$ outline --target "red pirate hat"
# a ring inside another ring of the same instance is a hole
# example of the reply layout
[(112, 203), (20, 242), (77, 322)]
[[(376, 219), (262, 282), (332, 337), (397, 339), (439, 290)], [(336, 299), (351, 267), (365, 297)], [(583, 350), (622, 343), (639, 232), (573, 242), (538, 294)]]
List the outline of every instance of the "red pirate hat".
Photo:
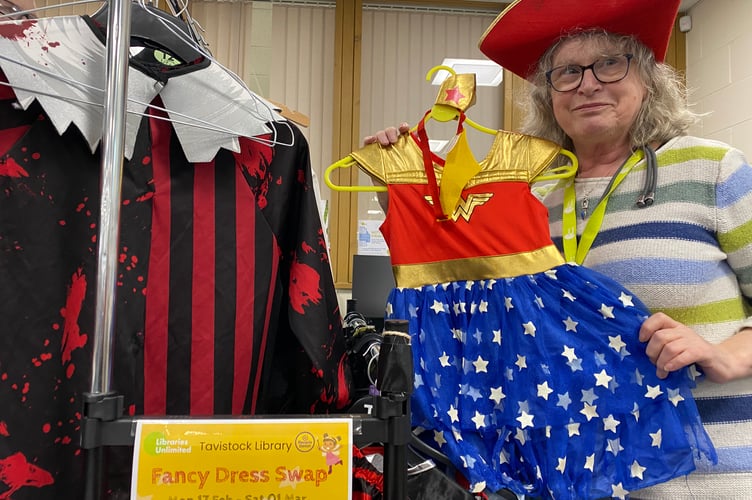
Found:
[(539, 59), (549, 47), (563, 35), (576, 30), (594, 28), (600, 28), (610, 32), (634, 36), (654, 52), (656, 60), (663, 62), (676, 15), (681, 0), (514, 0), (491, 24), (479, 41), (479, 49), (490, 59), (523, 78), (527, 78), (534, 70)]

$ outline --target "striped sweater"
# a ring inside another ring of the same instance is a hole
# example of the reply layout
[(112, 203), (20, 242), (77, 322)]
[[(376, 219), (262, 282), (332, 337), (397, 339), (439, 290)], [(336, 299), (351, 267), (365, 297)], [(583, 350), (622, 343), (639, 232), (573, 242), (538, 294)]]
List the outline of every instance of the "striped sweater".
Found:
[[(740, 151), (719, 142), (685, 136), (672, 139), (657, 151), (658, 177), (655, 204), (646, 208), (637, 208), (635, 202), (642, 190), (646, 175), (644, 159), (637, 165), (610, 196), (601, 228), (583, 264), (615, 279), (635, 293), (654, 312), (661, 311), (690, 326), (711, 343), (721, 342), (746, 325), (752, 327), (752, 169)], [(703, 380), (694, 392), (703, 421), (718, 451), (719, 464), (699, 465), (692, 475), (632, 494), (632, 498), (749, 499), (752, 495), (752, 377), (721, 385)], [(562, 203), (566, 179), (552, 187), (544, 196), (544, 203), (548, 207), (552, 237), (560, 250), (562, 241)], [(597, 201), (610, 179), (584, 179), (575, 181), (578, 205), (585, 194)], [(578, 237), (587, 222), (578, 215)]]

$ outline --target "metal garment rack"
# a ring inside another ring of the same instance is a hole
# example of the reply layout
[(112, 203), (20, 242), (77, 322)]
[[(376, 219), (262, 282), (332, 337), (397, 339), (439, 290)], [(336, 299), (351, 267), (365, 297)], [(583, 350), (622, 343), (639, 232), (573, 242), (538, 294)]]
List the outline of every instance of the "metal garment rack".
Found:
[[(123, 416), (124, 398), (112, 390), (112, 369), (115, 320), (117, 257), (124, 148), (124, 129), (127, 95), (128, 57), (130, 44), (131, 0), (107, 0), (110, 4), (107, 27), (106, 74), (101, 165), (102, 187), (97, 255), (96, 312), (90, 392), (83, 394), (84, 405), (80, 441), (86, 459), (85, 500), (97, 500), (104, 497), (104, 446), (134, 446), (137, 418)], [(384, 497), (391, 500), (406, 499), (407, 475), (407, 446), (411, 439), (409, 399), (410, 387), (395, 390), (391, 387), (371, 399), (368, 405), (374, 409), (370, 414), (336, 415), (353, 418), (354, 444), (361, 446), (378, 442), (384, 443), (385, 466), (384, 471)]]

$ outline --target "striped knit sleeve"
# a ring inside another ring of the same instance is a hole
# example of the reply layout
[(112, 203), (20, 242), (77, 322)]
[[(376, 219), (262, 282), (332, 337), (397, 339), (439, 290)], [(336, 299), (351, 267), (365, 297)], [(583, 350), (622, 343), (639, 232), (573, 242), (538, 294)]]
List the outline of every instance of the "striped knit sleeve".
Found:
[[(752, 168), (742, 153), (735, 149), (730, 149), (720, 162), (719, 177), (716, 184), (717, 236), (721, 248), (726, 254), (729, 265), (735, 271), (740, 287), (752, 311)], [(752, 317), (748, 317), (742, 327), (752, 327)]]

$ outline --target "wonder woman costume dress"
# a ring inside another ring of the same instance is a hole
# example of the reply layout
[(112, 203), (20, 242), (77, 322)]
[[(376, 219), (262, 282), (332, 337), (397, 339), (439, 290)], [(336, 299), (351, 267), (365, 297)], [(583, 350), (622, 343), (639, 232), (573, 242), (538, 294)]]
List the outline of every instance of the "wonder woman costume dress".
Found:
[[(369, 145), (350, 155), (362, 169), (388, 186), (388, 213), (381, 229), (390, 250), (396, 285), (386, 303), (386, 318), (409, 319), (415, 370), (412, 403), (413, 424), (467, 477), (472, 491), (510, 489), (516, 493), (546, 498), (626, 498), (628, 493), (694, 471), (696, 458), (715, 460), (715, 451), (701, 423), (690, 391), (697, 373), (694, 367), (673, 372), (661, 381), (638, 339), (639, 326), (650, 313), (636, 297), (611, 279), (584, 267), (566, 263), (550, 239), (546, 208), (532, 195), (529, 184), (551, 164), (561, 148), (540, 138), (499, 131), (486, 158), (477, 163), (467, 145), (460, 114), (457, 143), (444, 161), (429, 151), (423, 120), (415, 133), (404, 135), (392, 146)], [(450, 167), (465, 169), (465, 175), (452, 175), (454, 186), (441, 184)]]

